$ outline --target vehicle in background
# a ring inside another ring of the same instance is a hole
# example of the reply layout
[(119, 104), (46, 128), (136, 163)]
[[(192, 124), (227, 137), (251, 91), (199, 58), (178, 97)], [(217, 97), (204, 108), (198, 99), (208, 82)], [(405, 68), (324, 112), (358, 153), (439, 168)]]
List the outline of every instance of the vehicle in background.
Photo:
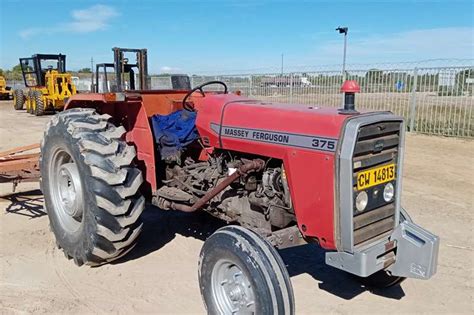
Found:
[(0, 99), (3, 100), (7, 100), (12, 99), (13, 96), (11, 87), (7, 85), (5, 78), (2, 76), (0, 76)]
[(20, 58), (20, 64), (25, 85), (25, 89), (17, 89), (13, 91), (14, 107), (17, 111), (23, 109), (25, 103), (27, 112), (37, 116), (62, 110), (66, 102), (69, 97), (76, 94), (76, 89), (71, 74), (66, 71), (66, 56), (61, 54), (36, 54), (28, 58)]

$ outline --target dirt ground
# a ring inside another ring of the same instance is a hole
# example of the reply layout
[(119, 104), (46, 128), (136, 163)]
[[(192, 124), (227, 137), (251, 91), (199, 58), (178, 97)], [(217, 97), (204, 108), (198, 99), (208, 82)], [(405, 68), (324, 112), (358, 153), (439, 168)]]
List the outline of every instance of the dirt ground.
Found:
[[(205, 312), (199, 291), (197, 277), (198, 255), (204, 239), (220, 224), (202, 214), (186, 214), (161, 211), (150, 205), (144, 212), (145, 228), (138, 244), (130, 254), (119, 261), (97, 268), (77, 267), (56, 248), (54, 238), (48, 227), (48, 219), (42, 208), (42, 197), (37, 183), (19, 184), (16, 194), (11, 193), (11, 185), (0, 183), (0, 314), (30, 313), (122, 313), (201, 314)], [(407, 140), (403, 203), (415, 221), (441, 237), (438, 273), (430, 281), (408, 280), (398, 287), (383, 291), (368, 291), (343, 272), (324, 265), (324, 252), (312, 245), (280, 251), (292, 278), (298, 314), (334, 313), (339, 314), (357, 313), (376, 314), (425, 313), (474, 314), (473, 287), (474, 246), (473, 241), (474, 145), (473, 141), (409, 134)], [(14, 112), (11, 101), (2, 101), (0, 105), (0, 150), (39, 141), (44, 127), (50, 117), (34, 117), (22, 111)]]

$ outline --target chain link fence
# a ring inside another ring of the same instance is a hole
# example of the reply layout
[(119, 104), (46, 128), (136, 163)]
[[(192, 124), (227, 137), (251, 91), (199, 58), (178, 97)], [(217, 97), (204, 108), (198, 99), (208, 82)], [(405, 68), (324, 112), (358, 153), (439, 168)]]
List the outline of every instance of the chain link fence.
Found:
[[(345, 79), (356, 80), (361, 88), (361, 92), (356, 97), (356, 107), (363, 110), (387, 110), (404, 117), (409, 131), (429, 134), (470, 138), (474, 137), (473, 123), (474, 115), (473, 111), (474, 103), (474, 60), (463, 60), (452, 66), (441, 66), (431, 67), (418, 64), (410, 64), (410, 68), (405, 64), (400, 64), (406, 67), (399, 67), (381, 64), (375, 67), (369, 67), (363, 68), (349, 67), (345, 74)], [(220, 80), (226, 82), (231, 90), (240, 90), (244, 95), (266, 101), (318, 105), (323, 106), (342, 107), (342, 97), (340, 89), (344, 79), (340, 70), (334, 66), (334, 70), (309, 70), (305, 71), (220, 75), (191, 75), (191, 83), (193, 87), (210, 80)]]

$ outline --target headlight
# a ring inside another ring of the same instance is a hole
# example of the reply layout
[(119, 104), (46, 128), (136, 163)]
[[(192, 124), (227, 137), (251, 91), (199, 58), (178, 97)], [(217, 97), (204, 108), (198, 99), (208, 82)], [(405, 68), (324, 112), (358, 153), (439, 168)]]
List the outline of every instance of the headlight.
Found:
[(366, 192), (364, 191), (360, 191), (362, 192), (359, 192), (356, 198), (356, 208), (359, 212), (363, 211), (366, 207), (368, 203), (368, 196)]
[(383, 197), (386, 202), (388, 202), (392, 200), (394, 195), (394, 187), (392, 183), (389, 183), (385, 185), (383, 193)]

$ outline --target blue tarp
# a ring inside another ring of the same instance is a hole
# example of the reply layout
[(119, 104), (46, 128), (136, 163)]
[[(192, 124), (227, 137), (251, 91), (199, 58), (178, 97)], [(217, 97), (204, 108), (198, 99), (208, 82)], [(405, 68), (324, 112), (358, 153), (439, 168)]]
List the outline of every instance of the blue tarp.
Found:
[(179, 160), (180, 154), (183, 148), (198, 138), (198, 133), (196, 127), (195, 127), (196, 113), (184, 110), (180, 110), (168, 115), (156, 115), (152, 116), (152, 125), (154, 136), (159, 148), (162, 160)]

